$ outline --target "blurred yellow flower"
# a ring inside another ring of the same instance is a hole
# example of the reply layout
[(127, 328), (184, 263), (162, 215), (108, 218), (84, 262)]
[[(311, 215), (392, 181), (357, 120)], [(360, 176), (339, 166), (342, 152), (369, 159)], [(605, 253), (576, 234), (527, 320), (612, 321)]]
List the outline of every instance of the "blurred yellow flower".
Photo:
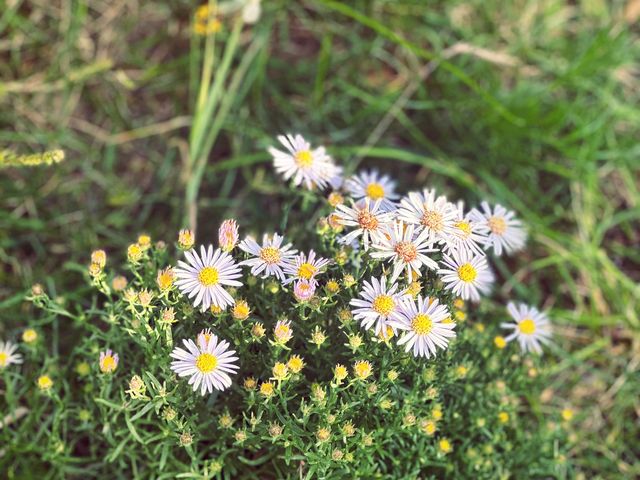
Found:
[(46, 391), (52, 388), (53, 384), (53, 382), (51, 378), (47, 375), (42, 375), (37, 379), (37, 383), (38, 387), (41, 391)]
[(32, 343), (36, 341), (38, 337), (36, 330), (29, 328), (24, 331), (22, 335), (22, 340), (26, 343)]
[(220, 31), (222, 26), (221, 22), (216, 18), (217, 14), (217, 5), (213, 1), (211, 9), (208, 3), (200, 6), (196, 9), (194, 20), (194, 32), (198, 35), (204, 36), (216, 33)]

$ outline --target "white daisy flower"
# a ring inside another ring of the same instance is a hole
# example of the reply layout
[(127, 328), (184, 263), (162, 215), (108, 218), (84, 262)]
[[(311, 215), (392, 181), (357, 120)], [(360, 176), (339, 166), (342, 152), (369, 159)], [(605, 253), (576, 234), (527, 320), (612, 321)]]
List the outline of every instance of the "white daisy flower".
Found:
[(444, 320), (450, 317), (450, 313), (445, 305), (439, 304), (439, 299), (418, 296), (417, 301), (407, 297), (401, 304), (399, 309), (400, 321), (392, 321), (391, 325), (405, 332), (398, 342), (399, 345), (405, 345), (405, 351), (413, 350), (413, 355), (429, 358), (436, 355), (437, 348), (446, 349), (449, 339), (456, 336), (454, 331), (455, 323), (443, 323)]
[(184, 251), (187, 262), (179, 261), (174, 273), (178, 279), (175, 283), (183, 294), (191, 298), (195, 297), (194, 302), (195, 307), (200, 306), (203, 313), (213, 305), (222, 309), (234, 303), (234, 299), (222, 286), (243, 286), (237, 279), (241, 276), (241, 270), (229, 254), (218, 249), (214, 250), (210, 244), (206, 250), (204, 246), (200, 246), (200, 257), (195, 250)]
[(467, 250), (463, 249), (461, 250), (454, 250), (450, 255), (444, 254), (443, 262), (445, 266), (438, 271), (441, 276), (446, 288), (452, 291), (464, 300), (470, 300), (476, 302), (480, 301), (480, 294), (487, 294), (491, 291), (491, 286), (494, 280), (494, 276), (489, 267), (485, 255), (474, 254)]
[(355, 204), (352, 200), (352, 208), (342, 204), (337, 206), (335, 214), (341, 224), (350, 227), (357, 227), (353, 231), (341, 237), (340, 243), (346, 244), (350, 244), (361, 235), (364, 242), (364, 251), (368, 250), (370, 240), (374, 242), (380, 238), (384, 229), (393, 219), (393, 213), (384, 213), (381, 209), (381, 201), (379, 200), (372, 204), (369, 199), (365, 197), (364, 204), (359, 203)]
[(483, 245), (486, 243), (488, 231), (484, 223), (474, 220), (470, 214), (465, 215), (462, 201), (458, 203), (456, 207), (452, 205), (456, 214), (452, 233), (447, 236), (445, 246), (445, 250), (449, 252), (457, 250), (465, 250), (471, 253), (476, 254), (484, 255)]
[(18, 348), (18, 346), (9, 341), (6, 342), (0, 341), (0, 370), (5, 368), (12, 364), (20, 364), (23, 362), (22, 355), (16, 352)]
[(521, 221), (515, 218), (515, 213), (498, 204), (492, 209), (490, 205), (485, 200), (481, 204), (482, 212), (474, 208), (469, 215), (477, 222), (485, 226), (488, 231), (488, 236), (485, 241), (485, 249), (493, 248), (496, 255), (500, 256), (503, 250), (508, 254), (523, 249), (526, 243), (527, 235)]
[(376, 243), (372, 247), (377, 250), (371, 254), (372, 257), (392, 261), (394, 265), (391, 282), (395, 282), (403, 270), (406, 270), (407, 282), (411, 282), (412, 272), (421, 277), (420, 267), (424, 266), (434, 270), (438, 269), (438, 264), (432, 259), (426, 256), (425, 253), (439, 251), (431, 247), (430, 232), (420, 227), (416, 230), (415, 225), (407, 225), (401, 221), (397, 221), (387, 227)]
[(274, 166), (277, 172), (283, 175), (285, 180), (293, 179), (294, 185), (298, 186), (303, 184), (309, 189), (313, 189), (315, 185), (320, 188), (326, 187), (331, 181), (335, 181), (340, 176), (342, 169), (334, 164), (331, 158), (322, 146), (312, 150), (310, 144), (300, 135), (277, 136), (280, 143), (288, 150), (284, 152), (273, 147), (269, 147), (268, 151), (273, 156)]
[(510, 301), (507, 306), (508, 312), (516, 323), (501, 323), (501, 328), (513, 330), (505, 339), (508, 343), (516, 338), (523, 352), (531, 351), (531, 350), (541, 355), (542, 351), (541, 344), (546, 344), (550, 342), (551, 336), (551, 326), (548, 316), (535, 308), (522, 303), (516, 305)]
[(331, 261), (321, 257), (316, 257), (314, 250), (310, 250), (308, 255), (301, 253), (294, 257), (292, 261), (284, 266), (284, 273), (290, 276), (282, 283), (286, 285), (296, 280), (305, 280), (316, 285), (317, 285), (316, 275), (322, 272)]
[(394, 202), (400, 196), (394, 191), (396, 183), (387, 175), (382, 175), (376, 170), (371, 170), (367, 171), (363, 171), (345, 181), (345, 187), (350, 196), (356, 200), (366, 198), (374, 202), (380, 200), (382, 211), (389, 212), (395, 210), (396, 206)]
[(239, 244), (239, 248), (245, 252), (256, 257), (241, 261), (239, 265), (251, 266), (251, 274), (256, 276), (264, 272), (263, 278), (270, 276), (275, 276), (282, 281), (286, 280), (283, 269), (286, 264), (290, 263), (298, 250), (292, 249), (292, 244), (288, 243), (283, 246), (284, 237), (274, 233), (272, 237), (265, 234), (262, 240), (262, 245), (259, 245), (252, 237), (248, 237)]
[(170, 356), (175, 359), (171, 364), (171, 369), (180, 377), (190, 376), (188, 384), (193, 386), (193, 391), (200, 389), (201, 395), (212, 393), (214, 389), (222, 391), (231, 386), (232, 382), (229, 374), (236, 374), (239, 367), (235, 363), (238, 359), (234, 350), (229, 350), (230, 345), (227, 341), (219, 340), (216, 335), (207, 332), (199, 335), (196, 344), (192, 339), (182, 340), (186, 349), (175, 347)]
[(367, 330), (371, 329), (375, 325), (374, 330), (377, 335), (382, 335), (386, 338), (387, 330), (391, 321), (401, 321), (399, 310), (400, 302), (406, 298), (406, 294), (398, 290), (397, 284), (393, 283), (387, 289), (387, 280), (385, 276), (381, 276), (379, 280), (372, 276), (370, 283), (365, 280), (363, 285), (363, 289), (360, 293), (360, 298), (355, 298), (350, 301), (350, 305), (357, 308), (352, 310), (355, 319), (360, 320), (363, 327)]
[(457, 215), (455, 207), (448, 201), (444, 195), (436, 197), (436, 193), (435, 189), (424, 189), (422, 193), (416, 192), (411, 192), (405, 197), (401, 201), (398, 211), (398, 218), (409, 224), (420, 225), (430, 233), (432, 242), (444, 243), (448, 237), (454, 233), (454, 225), (456, 221)]

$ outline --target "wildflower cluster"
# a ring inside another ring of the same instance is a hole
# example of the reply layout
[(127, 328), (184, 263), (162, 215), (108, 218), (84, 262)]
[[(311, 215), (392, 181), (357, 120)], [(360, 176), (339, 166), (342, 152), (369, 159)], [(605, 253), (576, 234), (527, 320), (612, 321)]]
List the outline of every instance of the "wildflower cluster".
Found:
[[(260, 478), (272, 478), (279, 471), (297, 479), (302, 471), (307, 478), (412, 478), (423, 475), (494, 478), (522, 474), (534, 466), (544, 475), (557, 473), (552, 439), (563, 439), (563, 427), (548, 425), (530, 413), (527, 397), (543, 380), (544, 364), (539, 354), (551, 338), (549, 318), (537, 308), (514, 302), (496, 310), (491, 301), (480, 303), (481, 297), (490, 295), (496, 276), (491, 271), (489, 255), (511, 254), (525, 247), (526, 234), (521, 222), (503, 206), (484, 203), (469, 210), (428, 188), (401, 197), (392, 178), (370, 169), (347, 177), (323, 147), (313, 148), (300, 134), (278, 137), (285, 150), (271, 148), (275, 171), (291, 182), (294, 201), (302, 195), (312, 208), (301, 216), (302, 227), (276, 232), (247, 232), (251, 226), (232, 219), (224, 220), (213, 238), (198, 238), (189, 230), (179, 231), (174, 249), (143, 234), (127, 250), (124, 272), (110, 267), (106, 251), (96, 250), (90, 257), (87, 278), (99, 293), (88, 306), (70, 309), (50, 298), (40, 286), (31, 300), (48, 314), (74, 317), (83, 334), (70, 360), (71, 374), (79, 392), (72, 395), (57, 386), (65, 368), (55, 368), (34, 345), (43, 342), (35, 330), (24, 330), (23, 341), (29, 352), (24, 359), (13, 343), (0, 343), (0, 370), (21, 368), (40, 373), (35, 384), (48, 398), (74, 406), (84, 432), (100, 425), (105, 437), (88, 435), (91, 452), (106, 444), (108, 462), (127, 463), (123, 445), (130, 441), (147, 456), (151, 468), (235, 478), (251, 464)], [(54, 436), (64, 443), (72, 440), (58, 430)]]

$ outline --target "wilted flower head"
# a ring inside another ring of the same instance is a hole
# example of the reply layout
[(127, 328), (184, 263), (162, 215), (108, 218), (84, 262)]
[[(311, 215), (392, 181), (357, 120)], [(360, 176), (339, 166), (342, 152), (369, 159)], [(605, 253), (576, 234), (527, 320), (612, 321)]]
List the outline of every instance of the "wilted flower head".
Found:
[(271, 423), (268, 429), (269, 435), (273, 438), (275, 438), (281, 435), (283, 431), (283, 427), (280, 425), (276, 423)]
[(141, 399), (145, 397), (146, 389), (146, 385), (143, 379), (139, 375), (134, 375), (129, 382), (129, 390), (126, 392), (134, 399)]
[(123, 276), (117, 276), (113, 278), (112, 283), (112, 287), (114, 291), (120, 291), (124, 290), (127, 286), (128, 282), (126, 278)]
[(179, 440), (180, 445), (184, 447), (191, 445), (193, 442), (193, 437), (190, 433), (185, 431), (180, 435)]
[(142, 289), (138, 294), (137, 298), (138, 302), (141, 306), (146, 307), (150, 306), (154, 296), (153, 293), (146, 289)]
[(38, 283), (35, 283), (31, 288), (31, 292), (33, 296), (37, 297), (41, 295), (43, 295), (44, 291), (42, 285)]
[(251, 330), (251, 334), (254, 338), (259, 339), (263, 337), (264, 337), (266, 331), (263, 324), (261, 322), (257, 322), (255, 323), (254, 323)]
[(177, 414), (177, 412), (171, 407), (165, 407), (162, 411), (162, 418), (167, 421), (172, 421), (176, 418)]

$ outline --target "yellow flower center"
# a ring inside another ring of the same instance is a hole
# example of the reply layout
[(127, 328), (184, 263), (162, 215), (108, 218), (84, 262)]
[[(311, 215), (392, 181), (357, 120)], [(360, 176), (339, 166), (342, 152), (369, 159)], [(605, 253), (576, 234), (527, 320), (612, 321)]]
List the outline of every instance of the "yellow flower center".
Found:
[(287, 363), (288, 368), (293, 372), (296, 373), (300, 372), (304, 366), (304, 363), (302, 359), (298, 356), (292, 356)]
[(371, 374), (372, 368), (370, 363), (366, 361), (360, 361), (355, 364), (354, 369), (355, 373), (357, 377), (362, 379), (366, 378)]
[(281, 261), (281, 255), (279, 249), (270, 245), (269, 247), (265, 247), (261, 249), (259, 257), (268, 264), (275, 264)]
[(269, 396), (273, 394), (274, 390), (274, 385), (270, 382), (265, 382), (261, 384), (260, 390), (261, 394), (265, 396)]
[(233, 310), (233, 314), (234, 318), (239, 319), (244, 319), (248, 317), (250, 313), (250, 308), (246, 301), (238, 301), (234, 307)]
[(428, 435), (432, 435), (435, 433), (436, 429), (436, 425), (433, 421), (427, 420), (423, 425), (422, 427), (424, 432)]
[(103, 359), (100, 365), (100, 369), (104, 372), (111, 372), (115, 370), (117, 366), (116, 362), (113, 356), (109, 355), (108, 355), (103, 358)]
[(497, 235), (501, 235), (505, 233), (507, 227), (506, 222), (503, 217), (497, 217), (493, 216), (488, 219), (488, 225), (491, 231)]
[(317, 271), (316, 267), (308, 263), (304, 263), (299, 266), (298, 271), (298, 276), (306, 280), (310, 280), (316, 272)]
[(288, 372), (288, 368), (284, 363), (278, 362), (277, 362), (274, 367), (273, 366), (272, 372), (275, 378), (280, 380), (285, 378)]
[(213, 267), (205, 267), (199, 272), (198, 277), (199, 282), (204, 286), (212, 286), (218, 284), (219, 278), (219, 273), (217, 269)]
[(375, 201), (384, 198), (385, 193), (382, 185), (374, 182), (369, 184), (366, 188), (366, 196)]
[(217, 357), (209, 353), (201, 353), (197, 358), (195, 364), (197, 369), (202, 373), (208, 373), (214, 370), (218, 364), (218, 361)]
[(417, 314), (412, 321), (411, 326), (414, 332), (419, 335), (426, 335), (431, 332), (433, 327), (433, 323), (431, 319), (428, 315), (424, 314)]
[(347, 368), (341, 365), (336, 365), (335, 369), (334, 370), (334, 375), (338, 380), (342, 380), (347, 377), (348, 373)]
[(382, 330), (378, 335), (380, 339), (386, 342), (388, 342), (395, 335), (392, 327), (387, 325), (386, 329)]
[(477, 271), (470, 263), (465, 263), (458, 268), (458, 275), (460, 279), (464, 282), (468, 283), (472, 282), (476, 279), (477, 275)]
[(138, 244), (142, 247), (147, 247), (150, 245), (151, 241), (151, 237), (143, 234), (138, 237)]
[(377, 218), (373, 214), (367, 210), (361, 210), (358, 214), (357, 220), (360, 227), (367, 230), (374, 230), (378, 228), (379, 222)]
[(216, 7), (210, 10), (208, 5), (201, 5), (196, 11), (195, 15), (194, 30), (199, 35), (208, 35), (220, 31), (222, 25), (220, 20), (216, 19), (215, 15), (217, 11)]
[(433, 211), (425, 210), (421, 218), (421, 224), (426, 227), (431, 229), (437, 232), (441, 231), (443, 228), (443, 218), (441, 214), (437, 211)]
[(372, 305), (373, 310), (379, 314), (384, 316), (388, 316), (392, 312), (395, 307), (395, 301), (391, 296), (382, 294), (376, 297), (373, 302)]
[(53, 382), (49, 376), (45, 375), (39, 377), (37, 381), (38, 387), (42, 390), (46, 390), (52, 387), (53, 386)]
[(442, 439), (439, 443), (440, 450), (445, 453), (447, 453), (451, 451), (452, 449), (450, 442), (446, 439)]
[(530, 318), (526, 318), (519, 322), (518, 327), (521, 333), (527, 335), (531, 335), (535, 332), (536, 328), (535, 322), (531, 319)]
[(313, 163), (313, 157), (312, 153), (308, 150), (303, 150), (295, 153), (294, 159), (297, 165), (302, 168), (306, 168), (310, 167)]
[(8, 354), (4, 352), (0, 352), (0, 367), (5, 367), (8, 361)]
[(158, 275), (157, 280), (158, 285), (161, 290), (167, 290), (172, 286), (173, 282), (173, 272), (169, 269), (161, 271)]
[(456, 223), (455, 226), (464, 234), (464, 238), (467, 238), (471, 233), (471, 226), (469, 222), (464, 220)]
[(398, 255), (405, 263), (409, 263), (416, 259), (418, 252), (416, 246), (410, 242), (402, 241), (395, 246), (395, 251)]

